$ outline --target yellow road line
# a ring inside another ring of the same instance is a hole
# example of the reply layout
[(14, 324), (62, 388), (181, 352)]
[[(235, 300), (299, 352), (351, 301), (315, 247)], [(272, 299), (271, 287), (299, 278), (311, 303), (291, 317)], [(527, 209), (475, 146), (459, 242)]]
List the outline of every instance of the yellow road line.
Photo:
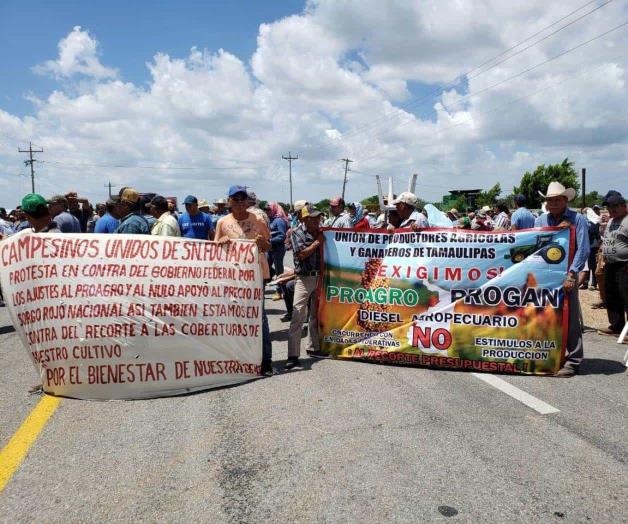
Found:
[(11, 438), (6, 446), (0, 452), (0, 493), (20, 466), (39, 434), (42, 430), (61, 402), (61, 398), (45, 395), (33, 409), (16, 432)]

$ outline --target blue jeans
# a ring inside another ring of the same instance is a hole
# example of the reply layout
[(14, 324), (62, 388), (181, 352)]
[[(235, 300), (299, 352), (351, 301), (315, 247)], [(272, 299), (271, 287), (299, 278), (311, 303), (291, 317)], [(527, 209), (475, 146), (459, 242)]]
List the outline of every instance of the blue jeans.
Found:
[(283, 263), (285, 255), (286, 249), (283, 242), (279, 244), (273, 245), (271, 251), (268, 252), (268, 260), (270, 268), (271, 276), (279, 275), (284, 272), (284, 265)]

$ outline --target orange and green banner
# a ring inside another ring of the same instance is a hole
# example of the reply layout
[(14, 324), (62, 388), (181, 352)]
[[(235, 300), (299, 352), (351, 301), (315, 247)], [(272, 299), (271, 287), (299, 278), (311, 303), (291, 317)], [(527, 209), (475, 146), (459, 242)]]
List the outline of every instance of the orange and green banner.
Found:
[(321, 351), (333, 357), (425, 366), (495, 372), (531, 374), (553, 374), (560, 368), (567, 332), (567, 306), (562, 286), (568, 268), (572, 243), (570, 229), (541, 228), (514, 232), (480, 232), (456, 229), (430, 229), (389, 233), (377, 231), (325, 230), (323, 279), (319, 305)]

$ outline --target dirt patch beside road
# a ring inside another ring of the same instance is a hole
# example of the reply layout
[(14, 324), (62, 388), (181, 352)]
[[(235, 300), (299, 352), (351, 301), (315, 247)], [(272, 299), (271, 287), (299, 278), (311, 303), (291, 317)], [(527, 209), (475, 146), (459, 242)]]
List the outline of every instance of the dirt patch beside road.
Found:
[(584, 290), (580, 290), (579, 295), (585, 326), (596, 329), (608, 328), (608, 320), (607, 313), (605, 308), (597, 309), (592, 308), (593, 305), (600, 303), (599, 291)]

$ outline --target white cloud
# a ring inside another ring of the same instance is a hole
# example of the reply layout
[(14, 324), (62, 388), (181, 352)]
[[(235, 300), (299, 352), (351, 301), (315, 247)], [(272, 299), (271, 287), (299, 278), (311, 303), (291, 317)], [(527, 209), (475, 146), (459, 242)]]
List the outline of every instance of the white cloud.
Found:
[(117, 71), (103, 66), (98, 57), (98, 42), (79, 26), (75, 26), (72, 31), (58, 43), (59, 55), (57, 60), (49, 60), (34, 67), (33, 71), (39, 74), (47, 74), (59, 78), (68, 78), (80, 74), (99, 79), (106, 78), (113, 78), (117, 76)]
[[(480, 75), (478, 70), (454, 86), (444, 83), (553, 22), (578, 6), (578, 1), (549, 3), (539, 1), (516, 4), (487, 0), (400, 2), (321, 0), (309, 3), (303, 13), (260, 26), (256, 50), (249, 63), (226, 50), (210, 51), (193, 48), (186, 57), (171, 57), (157, 50), (147, 66), (152, 79), (145, 85), (134, 85), (100, 63), (95, 37), (77, 27), (59, 42), (59, 57), (37, 68), (63, 81), (55, 91), (35, 102), (33, 114), (21, 119), (0, 109), (0, 132), (17, 140), (32, 139), (46, 150), (39, 158), (47, 162), (36, 166), (43, 194), (72, 187), (94, 199), (103, 199), (105, 181), (181, 196), (191, 192), (206, 198), (219, 197), (234, 180), (255, 186), (261, 199), (287, 200), (287, 163), (280, 157), (289, 151), (300, 156), (293, 164), (294, 195), (316, 200), (339, 192), (344, 172), (339, 157), (352, 158), (348, 198), (363, 198), (377, 191), (373, 174), (395, 177), (400, 188), (410, 173), (418, 172), (421, 197), (436, 200), (450, 188), (489, 187), (499, 180), (506, 191), (516, 184), (521, 174), (541, 163), (559, 162), (567, 156), (589, 172), (588, 186), (603, 192), (612, 179), (616, 188), (628, 191), (627, 156), (628, 114), (626, 95), (628, 37), (620, 31), (510, 81), (514, 75), (618, 24), (628, 12), (620, 3), (611, 3), (572, 27)], [(0, 142), (0, 170), (18, 173), (21, 160), (12, 143)], [(2, 189), (6, 206), (14, 205), (22, 190), (8, 183)], [(74, 76), (92, 79), (77, 91)], [(94, 166), (155, 166), (153, 170)]]

